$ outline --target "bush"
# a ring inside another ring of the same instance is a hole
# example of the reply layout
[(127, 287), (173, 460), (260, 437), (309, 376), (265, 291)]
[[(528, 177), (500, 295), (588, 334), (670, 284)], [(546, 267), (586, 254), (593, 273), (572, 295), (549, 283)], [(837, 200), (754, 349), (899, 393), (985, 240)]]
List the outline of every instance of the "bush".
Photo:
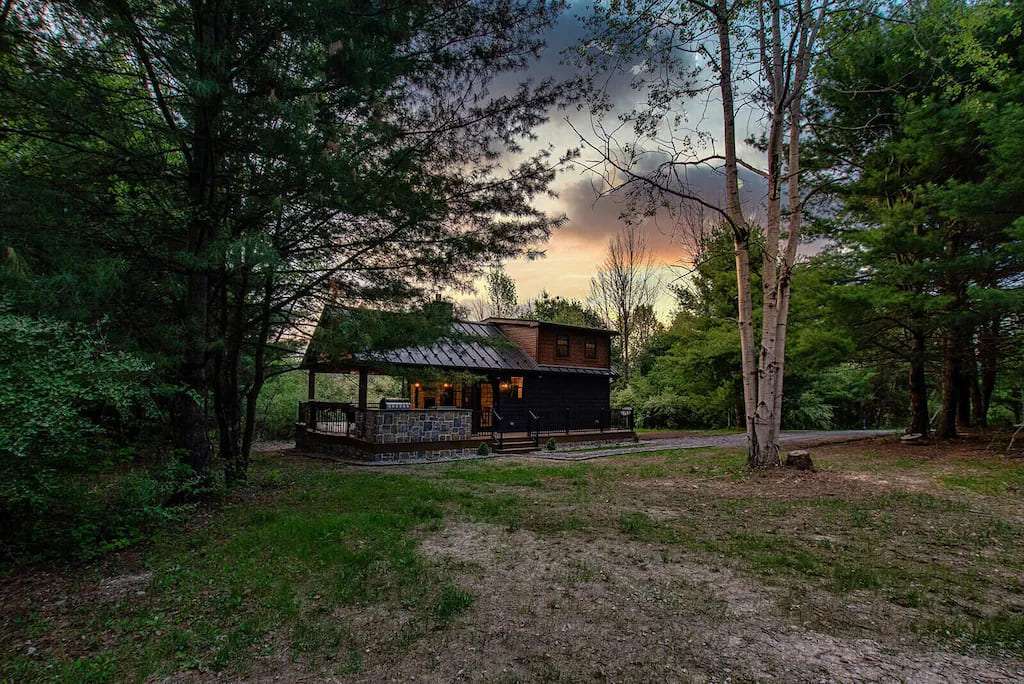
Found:
[(0, 310), (0, 455), (6, 467), (0, 485), (0, 537), (3, 560), (60, 556), (78, 558), (93, 556), (137, 541), (148, 529), (171, 516), (165, 504), (187, 484), (187, 470), (171, 457), (152, 468), (134, 468), (135, 450), (120, 448), (112, 437), (138, 407), (149, 405), (149, 393), (142, 380), (150, 367), (137, 358), (111, 349), (95, 331), (55, 321), (33, 319)]
[(548, 451), (556, 451), (557, 447), (555, 440), (552, 438), (548, 438), (545, 449)]
[(489, 456), (491, 453), (491, 448), (487, 442), (482, 442), (479, 446), (477, 450), (477, 455), (482, 456)]

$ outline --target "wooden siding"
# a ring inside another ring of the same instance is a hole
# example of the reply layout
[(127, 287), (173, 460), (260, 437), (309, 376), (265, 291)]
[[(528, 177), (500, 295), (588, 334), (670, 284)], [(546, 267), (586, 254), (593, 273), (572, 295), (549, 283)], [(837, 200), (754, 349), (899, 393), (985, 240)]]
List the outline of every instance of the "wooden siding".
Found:
[[(560, 329), (555, 326), (542, 326), (539, 330), (536, 359), (538, 363), (546, 365), (561, 365), (603, 368), (610, 368), (610, 339), (607, 334), (593, 333), (571, 329)], [(556, 338), (561, 335), (567, 335), (569, 339), (569, 357), (558, 357), (556, 351)], [(588, 359), (585, 355), (585, 344), (588, 340), (596, 343), (596, 358)]]
[(538, 352), (538, 327), (534, 326), (501, 323), (497, 325), (501, 332), (513, 342), (527, 353), (531, 358), (536, 359)]
[(527, 377), (525, 391), (525, 404), (531, 409), (538, 413), (544, 412), (559, 417), (563, 416), (566, 409), (580, 413), (594, 413), (607, 410), (610, 405), (610, 383), (608, 378), (597, 376), (540, 375)]

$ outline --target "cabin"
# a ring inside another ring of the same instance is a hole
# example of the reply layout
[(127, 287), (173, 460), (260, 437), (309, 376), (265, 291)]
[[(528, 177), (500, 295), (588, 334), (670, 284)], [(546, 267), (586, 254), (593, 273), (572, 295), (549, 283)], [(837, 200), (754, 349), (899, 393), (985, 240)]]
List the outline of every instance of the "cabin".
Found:
[[(334, 454), (359, 461), (406, 461), (468, 458), (490, 450), (502, 453), (522, 453), (552, 445), (564, 449), (635, 438), (631, 410), (610, 407), (610, 385), (616, 375), (611, 366), (611, 341), (616, 331), (526, 319), (488, 318), (481, 321), (455, 321), (450, 334), (430, 345), (366, 352), (325, 354), (312, 343), (302, 364), (308, 374), (308, 399), (300, 403), (296, 434), (297, 446), (302, 450)], [(350, 404), (320, 401), (316, 398), (316, 376), (327, 373), (354, 373), (359, 375), (358, 401)], [(383, 399), (374, 407), (367, 403), (368, 376), (374, 374), (403, 376), (404, 396)], [(331, 325), (326, 315), (318, 325)]]

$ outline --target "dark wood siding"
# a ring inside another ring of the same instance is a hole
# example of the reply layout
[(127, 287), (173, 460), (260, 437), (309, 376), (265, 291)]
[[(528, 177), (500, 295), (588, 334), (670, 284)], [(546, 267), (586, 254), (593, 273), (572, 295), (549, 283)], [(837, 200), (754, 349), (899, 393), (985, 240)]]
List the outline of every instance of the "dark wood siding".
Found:
[(526, 402), (531, 410), (544, 418), (559, 421), (564, 419), (566, 409), (579, 415), (595, 415), (608, 409), (610, 400), (610, 387), (607, 379), (598, 376), (548, 375), (531, 376), (526, 379)]
[(525, 376), (524, 400), (511, 405), (507, 402), (498, 409), (505, 420), (514, 422), (516, 430), (526, 429), (528, 412), (530, 409), (546, 422), (554, 421), (553, 429), (559, 429), (564, 422), (566, 409), (572, 412), (574, 423), (584, 416), (586, 420), (592, 420), (607, 411), (610, 405), (610, 385), (608, 377), (577, 375), (544, 374)]

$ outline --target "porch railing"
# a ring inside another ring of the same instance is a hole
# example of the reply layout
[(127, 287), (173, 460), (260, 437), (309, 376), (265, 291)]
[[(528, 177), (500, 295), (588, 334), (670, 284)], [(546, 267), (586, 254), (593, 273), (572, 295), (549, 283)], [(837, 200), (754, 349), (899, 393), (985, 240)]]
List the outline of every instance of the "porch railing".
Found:
[(355, 408), (352, 404), (345, 402), (307, 401), (299, 403), (299, 410), (298, 421), (305, 424), (307, 430), (351, 435), (355, 427)]
[(634, 427), (633, 412), (631, 408), (589, 410), (568, 407), (560, 410), (542, 411), (529, 411), (530, 433), (538, 443), (541, 435), (578, 432), (632, 431)]
[(503, 440), (505, 428), (503, 417), (498, 413), (492, 409), (489, 411), (492, 421), (491, 419), (492, 438), (497, 440), (497, 444), (499, 451), (503, 448)]
[(500, 442), (507, 433), (525, 433), (538, 447), (543, 436), (588, 432), (633, 431), (634, 427), (633, 412), (631, 408), (613, 409), (597, 409), (589, 410), (572, 407), (547, 411), (527, 409), (501, 410), (500, 412), (492, 410), (476, 411), (474, 415), (474, 426), (477, 434), (484, 435), (490, 434), (496, 442)]

